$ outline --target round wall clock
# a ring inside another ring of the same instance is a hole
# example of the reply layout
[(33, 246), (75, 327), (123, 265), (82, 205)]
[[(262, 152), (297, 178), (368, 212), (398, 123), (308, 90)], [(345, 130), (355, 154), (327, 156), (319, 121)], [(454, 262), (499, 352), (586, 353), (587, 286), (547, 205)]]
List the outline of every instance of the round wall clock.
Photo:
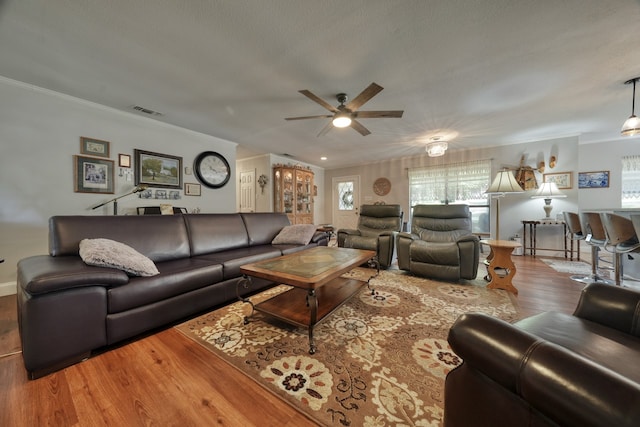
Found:
[(202, 184), (210, 188), (219, 188), (224, 186), (230, 179), (231, 170), (228, 162), (223, 156), (216, 152), (206, 151), (198, 155), (194, 162), (194, 168), (196, 176)]
[(386, 178), (382, 177), (383, 178), (379, 178), (374, 182), (373, 186), (373, 190), (375, 194), (379, 196), (383, 196), (387, 195), (390, 191), (391, 187), (391, 185), (390, 181)]

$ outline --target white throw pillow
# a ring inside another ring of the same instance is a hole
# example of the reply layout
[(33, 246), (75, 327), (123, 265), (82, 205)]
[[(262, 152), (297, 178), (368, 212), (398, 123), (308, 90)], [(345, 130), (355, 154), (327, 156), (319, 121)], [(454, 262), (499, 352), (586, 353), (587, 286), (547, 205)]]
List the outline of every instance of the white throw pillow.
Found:
[(292, 244), (307, 245), (311, 240), (317, 228), (314, 224), (298, 224), (296, 225), (285, 226), (273, 240), (271, 244)]
[(83, 239), (79, 245), (79, 254), (83, 261), (88, 265), (94, 266), (115, 268), (126, 272), (131, 275), (138, 276), (153, 276), (160, 273), (152, 260), (125, 244), (108, 239), (100, 238), (95, 239)]

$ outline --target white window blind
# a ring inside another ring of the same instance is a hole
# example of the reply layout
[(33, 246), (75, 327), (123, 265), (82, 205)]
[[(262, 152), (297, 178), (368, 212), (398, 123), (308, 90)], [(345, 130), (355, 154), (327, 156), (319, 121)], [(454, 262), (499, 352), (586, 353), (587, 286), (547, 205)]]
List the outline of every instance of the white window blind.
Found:
[(632, 156), (626, 156), (622, 158), (622, 168), (621, 177), (622, 185), (621, 208), (633, 208), (640, 207), (640, 155), (634, 155)]

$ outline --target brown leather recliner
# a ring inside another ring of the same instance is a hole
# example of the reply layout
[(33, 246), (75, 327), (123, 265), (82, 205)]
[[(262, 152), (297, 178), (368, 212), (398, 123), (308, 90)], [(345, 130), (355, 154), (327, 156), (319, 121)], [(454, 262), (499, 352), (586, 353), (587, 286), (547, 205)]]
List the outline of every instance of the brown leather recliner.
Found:
[(403, 223), (403, 213), (400, 205), (394, 204), (388, 205), (361, 205), (357, 229), (339, 229), (337, 233), (337, 243), (339, 247), (353, 248), (358, 249), (373, 250), (377, 252), (377, 257), (381, 268), (385, 269), (389, 267), (393, 261), (396, 237), (397, 233), (401, 231)]
[(444, 427), (489, 426), (493, 427), (508, 426), (610, 426), (623, 427), (640, 426), (640, 329), (638, 325), (638, 308), (640, 304), (640, 291), (598, 283), (591, 283), (584, 288), (574, 315), (552, 312), (545, 312), (519, 321), (513, 324), (479, 313), (468, 313), (460, 316), (449, 332), (448, 342), (453, 350), (464, 362), (448, 373), (445, 383)]
[(477, 275), (480, 249), (478, 237), (472, 234), (471, 214), (468, 205), (415, 205), (413, 209), (411, 224), (411, 233), (398, 233), (397, 243), (398, 263), (399, 268), (420, 276), (452, 281), (463, 279), (475, 279)]

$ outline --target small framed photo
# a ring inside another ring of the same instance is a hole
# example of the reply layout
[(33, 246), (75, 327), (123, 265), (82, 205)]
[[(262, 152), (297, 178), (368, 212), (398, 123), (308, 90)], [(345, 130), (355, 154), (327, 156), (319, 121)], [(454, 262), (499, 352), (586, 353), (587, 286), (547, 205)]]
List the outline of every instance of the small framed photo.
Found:
[(108, 141), (104, 141), (96, 139), (84, 137), (80, 137), (80, 153), (87, 155), (109, 158), (110, 156), (110, 144)]
[(558, 189), (572, 189), (572, 172), (560, 172), (558, 173), (549, 173), (543, 174), (543, 182), (554, 182), (557, 186)]
[(132, 167), (131, 166), (131, 156), (127, 154), (120, 154), (118, 155), (119, 163), (119, 167), (128, 168)]
[(185, 195), (192, 196), (201, 196), (201, 185), (196, 183), (185, 183), (185, 187), (184, 189)]
[(610, 181), (610, 175), (609, 171), (595, 171), (591, 172), (579, 172), (578, 177), (578, 188), (608, 188)]
[(182, 157), (134, 149), (134, 161), (135, 167), (134, 171), (135, 181), (135, 185), (145, 184), (152, 187), (182, 189)]
[(74, 158), (74, 191), (82, 193), (95, 193), (114, 194), (114, 162), (111, 160), (100, 159), (75, 155)]

